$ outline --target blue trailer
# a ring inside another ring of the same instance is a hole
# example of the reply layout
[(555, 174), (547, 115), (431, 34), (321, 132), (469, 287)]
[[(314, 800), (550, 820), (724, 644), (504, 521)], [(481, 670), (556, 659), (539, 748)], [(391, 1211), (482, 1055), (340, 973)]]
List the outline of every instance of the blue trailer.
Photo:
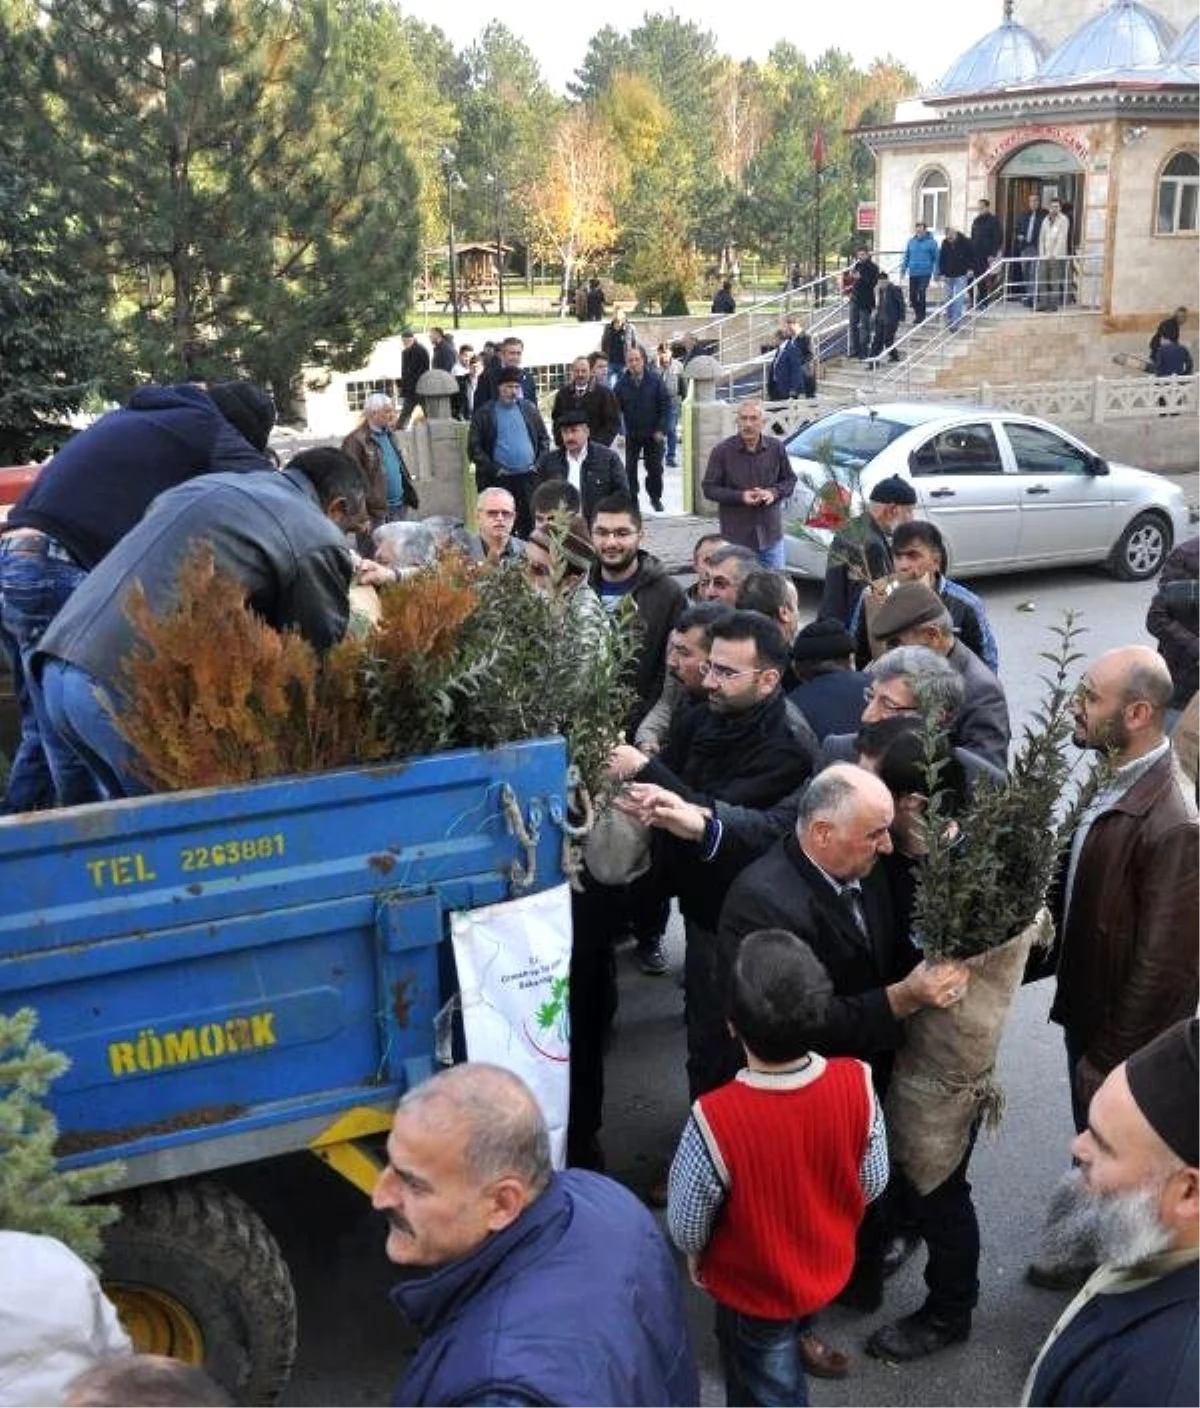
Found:
[(455, 989), (447, 916), (562, 882), (568, 778), (563, 740), (548, 739), (234, 788), (186, 792), (0, 819), (0, 1004), (6, 1013), (30, 1005), (39, 1014), (39, 1038), (72, 1059), (52, 1095), (64, 1168), (120, 1159), (121, 1220), (108, 1235), (104, 1281), (139, 1346), (204, 1363), (244, 1402), (273, 1402), (287, 1380), (295, 1350), (295, 1302), (288, 1270), (270, 1233), (253, 1209), (219, 1182), (222, 1168), (308, 1149), (367, 1190), (378, 1165), (365, 1141), (387, 1129), (398, 1096), (435, 1067), (435, 1018)]

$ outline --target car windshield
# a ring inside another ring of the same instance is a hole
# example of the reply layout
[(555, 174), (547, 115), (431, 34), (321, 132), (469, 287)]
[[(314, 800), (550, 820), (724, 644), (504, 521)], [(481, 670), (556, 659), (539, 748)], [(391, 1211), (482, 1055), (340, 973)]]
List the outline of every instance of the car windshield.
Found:
[(889, 444), (911, 428), (907, 425), (878, 417), (849, 413), (836, 413), (801, 429), (786, 445), (789, 455), (830, 464), (835, 470), (856, 473), (862, 470)]

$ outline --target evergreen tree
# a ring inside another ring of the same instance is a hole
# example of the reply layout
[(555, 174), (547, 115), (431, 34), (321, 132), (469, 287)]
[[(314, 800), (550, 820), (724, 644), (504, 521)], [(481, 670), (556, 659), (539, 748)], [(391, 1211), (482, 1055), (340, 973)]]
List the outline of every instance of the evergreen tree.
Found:
[[(50, 188), (38, 185), (28, 173), (30, 134), (18, 105), (7, 103), (0, 118), (0, 463), (21, 462), (51, 452), (71, 430), (60, 422), (81, 407), (96, 374), (105, 342), (102, 314), (103, 287), (72, 256), (62, 238), (65, 216)], [(29, 78), (35, 51), (35, 32), (27, 18), (7, 8), (0, 11), (0, 90), (14, 92)]]
[(306, 361), (351, 368), (403, 317), (412, 286), (418, 236), (416, 176), (384, 114), (384, 85), (374, 82), (374, 47), (359, 47), (372, 13), (363, 5), (341, 5), (334, 24), (328, 0), (144, 0), (46, 0), (42, 79), (27, 96), (40, 116), (40, 147), (50, 154), (58, 183), (73, 199), (83, 247), (97, 250), (117, 289), (115, 317), (132, 366), (161, 380), (244, 370), (286, 402)]
[(113, 1179), (120, 1166), (113, 1163), (83, 1171), (58, 1172), (53, 1152), (59, 1131), (52, 1115), (41, 1102), (53, 1082), (69, 1067), (68, 1059), (33, 1038), (38, 1019), (32, 1009), (23, 1008), (10, 1015), (0, 1014), (0, 1228), (56, 1237), (93, 1265), (99, 1256), (101, 1231), (117, 1217), (117, 1209), (107, 1204), (80, 1205), (78, 1200), (89, 1196)]

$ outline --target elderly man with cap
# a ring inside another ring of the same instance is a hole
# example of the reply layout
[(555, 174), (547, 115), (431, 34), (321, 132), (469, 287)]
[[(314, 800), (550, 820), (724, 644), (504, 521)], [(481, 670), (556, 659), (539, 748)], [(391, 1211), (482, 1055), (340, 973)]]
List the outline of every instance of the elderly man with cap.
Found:
[(564, 410), (555, 422), (555, 428), (561, 438), (561, 448), (549, 448), (539, 456), (535, 469), (538, 485), (556, 479), (568, 481), (580, 491), (584, 519), (591, 523), (599, 501), (614, 494), (628, 495), (628, 481), (625, 468), (620, 456), (605, 444), (592, 441), (587, 411), (581, 407)]
[(818, 616), (836, 618), (848, 627), (859, 597), (867, 582), (890, 575), (895, 569), (890, 536), (897, 525), (914, 517), (917, 495), (911, 483), (898, 474), (879, 481), (869, 492), (865, 513), (837, 533), (830, 544), (824, 585)]
[(1065, 1260), (1096, 1259), (1099, 1266), (1053, 1328), (1030, 1372), (1022, 1402), (1029, 1405), (1192, 1404), (1197, 1403), (1198, 1343), (1197, 1261), (1200, 1256), (1200, 1150), (1198, 1146), (1198, 1023), (1194, 1017), (1176, 1023), (1111, 1071), (1090, 1102), (1086, 1126), (1071, 1147), (1078, 1166), (1067, 1175), (1068, 1196), (1056, 1228)]
[(854, 668), (854, 641), (845, 626), (834, 618), (820, 617), (799, 630), (792, 644), (792, 668), (798, 683), (788, 696), (808, 721), (819, 741), (831, 734), (856, 733), (861, 720), (866, 689), (872, 681), (870, 676)]
[(535, 483), (535, 465), (550, 446), (549, 434), (536, 403), (521, 395), (522, 373), (519, 367), (503, 366), (496, 374), (497, 396), (477, 405), (470, 422), (468, 437), (468, 456), (475, 466), (476, 486), (479, 491), (499, 485), (512, 494), (516, 508), (515, 531), (518, 537), (527, 538), (533, 529), (531, 498)]
[(122, 409), (107, 414), (67, 442), (46, 465), (10, 513), (0, 540), (0, 631), (10, 655), (21, 716), (21, 740), (8, 781), (4, 810), (24, 811), (55, 803), (66, 805), (97, 799), (91, 780), (55, 734), (29, 670), (29, 659), (49, 624), (79, 584), (141, 518), (156, 495), (214, 469), (242, 472), (271, 468), (264, 452), (276, 416), (272, 399), (249, 382), (225, 382), (205, 389), (193, 384), (139, 387)]
[(956, 637), (952, 616), (938, 593), (922, 582), (902, 583), (885, 599), (870, 624), (871, 635), (888, 649), (904, 645), (924, 646), (945, 658), (963, 678), (966, 696), (953, 729), (952, 740), (1001, 768), (1006, 767), (1011, 731), (1008, 708), (1003, 686), (985, 664)]

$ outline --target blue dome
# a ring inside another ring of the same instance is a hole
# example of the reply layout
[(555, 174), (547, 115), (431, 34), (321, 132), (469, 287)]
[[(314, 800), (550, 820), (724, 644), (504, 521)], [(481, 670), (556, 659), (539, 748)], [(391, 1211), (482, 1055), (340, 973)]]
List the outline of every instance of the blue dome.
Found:
[(1045, 50), (1037, 37), (1008, 17), (1001, 25), (975, 44), (958, 59), (936, 84), (929, 96), (945, 96), (1001, 89), (1034, 77), (1045, 57)]
[(1194, 18), (1181, 34), (1171, 49), (1168, 58), (1169, 62), (1186, 67), (1200, 67), (1200, 19)]
[(1160, 67), (1165, 63), (1173, 41), (1173, 34), (1166, 22), (1135, 0), (1117, 0), (1105, 12), (1084, 24), (1053, 52), (1037, 74), (1038, 81), (1075, 79), (1087, 75)]

